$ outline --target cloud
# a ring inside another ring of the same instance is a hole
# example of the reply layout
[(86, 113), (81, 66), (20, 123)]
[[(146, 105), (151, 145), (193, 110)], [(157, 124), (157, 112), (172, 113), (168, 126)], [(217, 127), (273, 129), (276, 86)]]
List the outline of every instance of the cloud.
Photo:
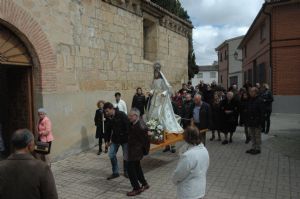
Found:
[(197, 64), (202, 65), (211, 64), (215, 60), (217, 60), (217, 55), (214, 49), (225, 40), (228, 39), (245, 34), (261, 7), (264, 0), (180, 0), (183, 6), (188, 12), (195, 27), (193, 31), (194, 48), (196, 56), (196, 60)]
[(243, 35), (247, 32), (248, 28), (247, 26), (243, 27), (244, 26), (237, 27), (239, 26), (231, 26), (227, 25), (218, 27), (214, 26), (207, 25), (205, 26), (199, 26), (194, 28), (193, 34), (194, 48), (197, 60), (196, 59), (197, 64), (202, 65), (211, 64), (214, 62), (213, 61), (217, 60), (217, 55), (215, 51), (215, 48), (225, 40), (229, 38), (235, 37), (238, 36)]

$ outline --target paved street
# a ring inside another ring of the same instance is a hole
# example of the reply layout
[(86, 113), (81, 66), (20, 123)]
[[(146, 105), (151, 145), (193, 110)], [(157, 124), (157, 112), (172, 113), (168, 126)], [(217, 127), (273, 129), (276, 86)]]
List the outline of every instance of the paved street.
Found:
[[(242, 128), (238, 128), (237, 132), (234, 136), (234, 143), (223, 147), (219, 141), (207, 141), (207, 146), (210, 156), (210, 166), (207, 178), (207, 194), (205, 198), (214, 199), (226, 199), (237, 198), (235, 199), (254, 198), (278, 198), (282, 199), (287, 198), (300, 199), (300, 115), (293, 115), (281, 114), (272, 116), (272, 130), (270, 135), (263, 135), (262, 154), (255, 156), (245, 154), (245, 151), (251, 146), (244, 143), (244, 136), (242, 132)], [(128, 179), (121, 177), (111, 181), (107, 181), (106, 177), (111, 174), (111, 166), (107, 155), (96, 156), (96, 148), (52, 164), (52, 168), (54, 173), (60, 198), (69, 199), (77, 199), (87, 198), (91, 199), (102, 198), (128, 198), (124, 195), (131, 189), (130, 184)], [(178, 158), (178, 154), (157, 152), (147, 157), (143, 160), (143, 166), (147, 180), (151, 188), (135, 198), (156, 199), (172, 199), (176, 198), (176, 189), (172, 183), (170, 178), (172, 172), (176, 166)], [(210, 131), (206, 137), (210, 138)]]

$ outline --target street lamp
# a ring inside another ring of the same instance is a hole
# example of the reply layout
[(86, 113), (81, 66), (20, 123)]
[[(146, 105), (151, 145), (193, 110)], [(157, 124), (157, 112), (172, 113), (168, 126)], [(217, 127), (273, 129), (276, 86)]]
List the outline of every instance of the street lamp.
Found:
[(241, 61), (242, 63), (243, 59), (238, 59), (238, 53), (239, 52), (235, 51), (234, 56), (235, 60), (240, 61)]

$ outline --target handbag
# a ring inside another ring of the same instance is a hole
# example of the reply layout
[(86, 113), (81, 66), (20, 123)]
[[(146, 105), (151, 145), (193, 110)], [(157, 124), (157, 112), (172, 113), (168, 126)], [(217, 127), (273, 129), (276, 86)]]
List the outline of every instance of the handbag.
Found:
[(35, 146), (34, 150), (36, 153), (43, 154), (49, 154), (50, 152), (50, 144), (46, 142), (37, 141), (35, 142)]

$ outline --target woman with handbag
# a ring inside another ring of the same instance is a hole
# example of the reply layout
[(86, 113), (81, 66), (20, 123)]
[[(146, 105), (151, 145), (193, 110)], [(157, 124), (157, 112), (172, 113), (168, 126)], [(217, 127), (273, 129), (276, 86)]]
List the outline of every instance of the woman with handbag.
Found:
[[(42, 142), (43, 143), (47, 143), (48, 145), (47, 151), (39, 154), (41, 154), (41, 160), (45, 162), (50, 165), (50, 156), (49, 156), (51, 149), (52, 142), (54, 139), (52, 131), (52, 127), (51, 120), (45, 115), (47, 114), (45, 109), (43, 108), (39, 108), (38, 111), (39, 120), (37, 125), (38, 141)], [(39, 153), (39, 151), (36, 152)]]

